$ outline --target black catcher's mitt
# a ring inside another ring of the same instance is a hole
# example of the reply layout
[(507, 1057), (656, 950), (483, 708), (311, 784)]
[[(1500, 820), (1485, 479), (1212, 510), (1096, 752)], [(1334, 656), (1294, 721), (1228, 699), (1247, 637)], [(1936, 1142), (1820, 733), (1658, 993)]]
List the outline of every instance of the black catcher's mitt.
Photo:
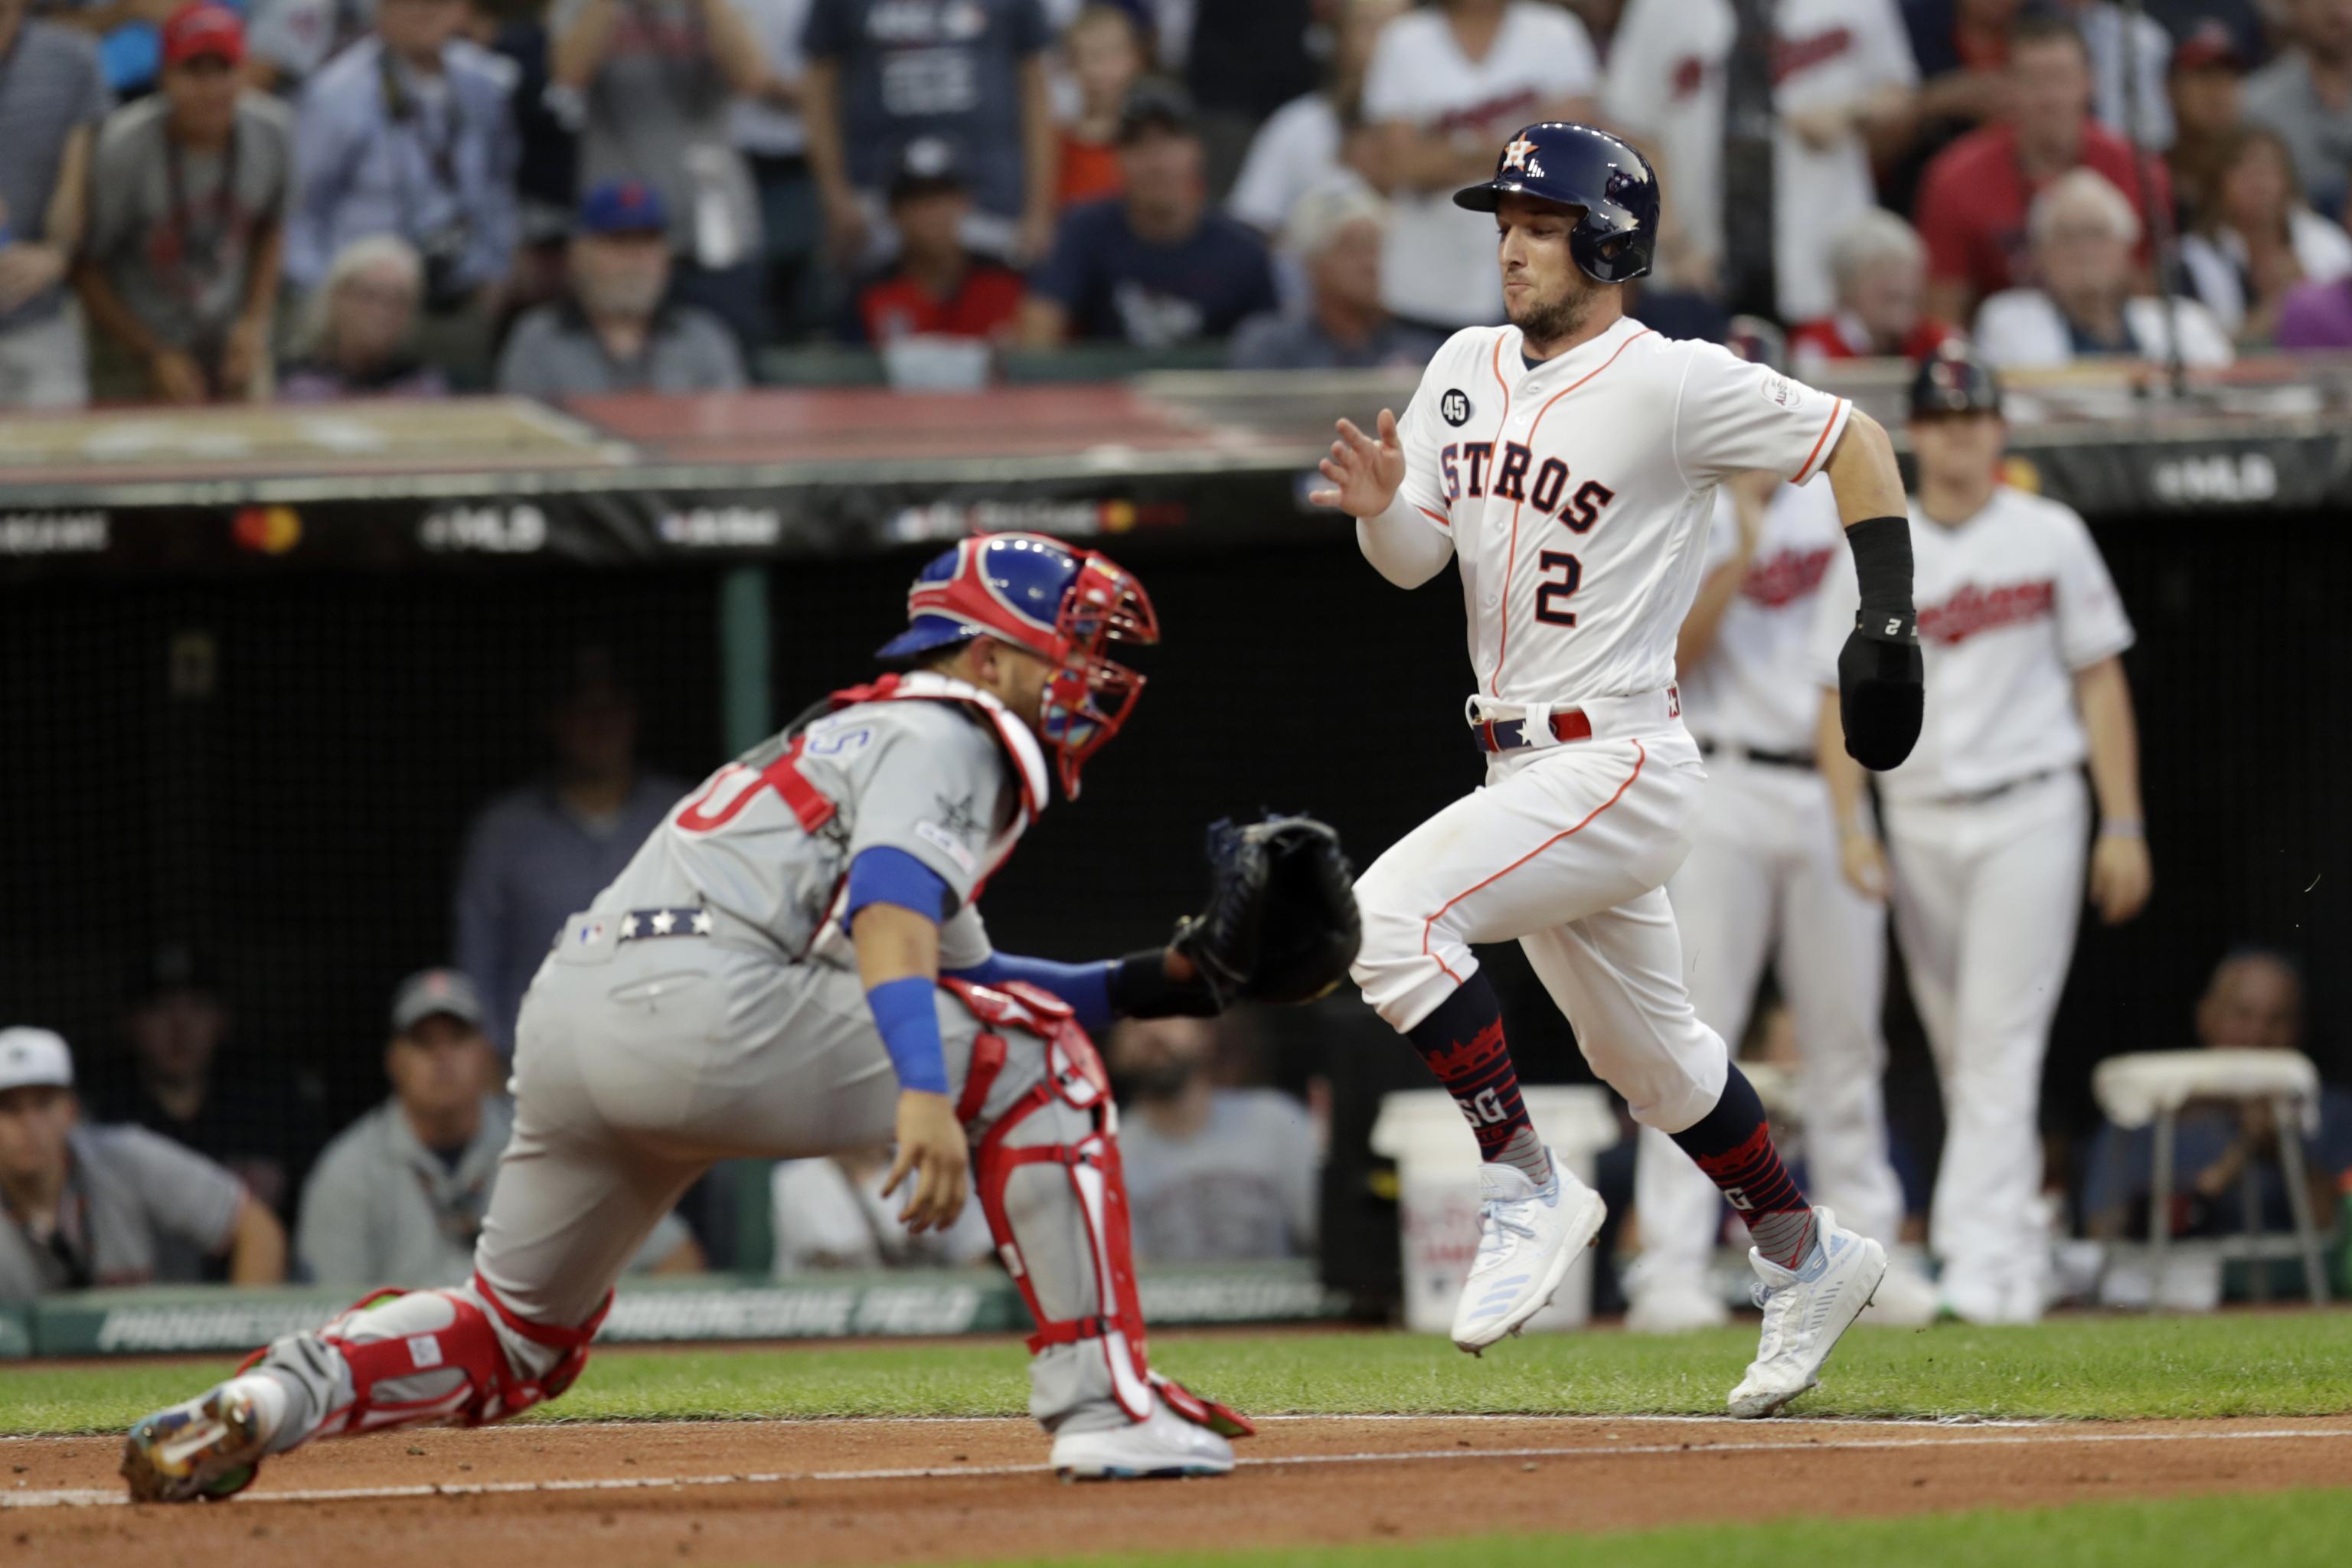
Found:
[(1276, 1004), (1305, 1003), (1327, 994), (1346, 975), (1360, 943), (1360, 921), (1352, 892), (1352, 870), (1334, 829), (1311, 816), (1270, 815), (1243, 827), (1221, 819), (1208, 830), (1207, 849), (1213, 874), (1212, 893), (1202, 912), (1181, 921), (1172, 946), (1194, 963), (1222, 1006), (1239, 997)]

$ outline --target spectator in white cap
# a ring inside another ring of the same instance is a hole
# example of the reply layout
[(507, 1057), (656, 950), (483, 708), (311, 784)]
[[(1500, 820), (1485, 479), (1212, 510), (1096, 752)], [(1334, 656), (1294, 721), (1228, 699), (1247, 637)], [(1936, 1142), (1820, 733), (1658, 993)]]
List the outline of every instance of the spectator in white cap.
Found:
[(0, 1303), (20, 1303), (61, 1291), (176, 1280), (169, 1261), (174, 1251), (226, 1260), (229, 1282), (248, 1287), (278, 1283), (284, 1276), (285, 1236), (275, 1218), (226, 1169), (154, 1133), (135, 1126), (81, 1125), (70, 1052), (63, 1037), (45, 1028), (0, 1028)]
[[(298, 1269), (315, 1283), (362, 1287), (394, 1279), (432, 1286), (465, 1282), (500, 1160), (512, 1131), (512, 1109), (497, 1089), (499, 1058), (486, 1032), (485, 1005), (474, 983), (456, 970), (432, 967), (403, 980), (394, 997), (384, 1063), (393, 1093), (331, 1142), (304, 1187), (296, 1236)], [(698, 1270), (702, 1254), (682, 1224), (672, 1215), (657, 1226), (637, 1256), (636, 1267), (668, 1273)]]
[(2061, 366), (2086, 357), (2134, 357), (2160, 363), (2168, 358), (2168, 333), (2177, 331), (2183, 362), (2198, 367), (2226, 366), (2234, 356), (2229, 336), (2209, 310), (2192, 300), (2176, 298), (2169, 311), (2158, 298), (2134, 294), (2138, 274), (2133, 255), (2143, 231), (2131, 201), (2105, 176), (2089, 168), (2077, 168), (2055, 178), (2034, 198), (2027, 220), (2034, 268), (2042, 287), (2006, 289), (1986, 300), (1976, 316), (1974, 336), (1979, 352), (2000, 370)]
[(1398, 322), (1382, 301), (1382, 248), (1390, 216), (1389, 204), (1358, 178), (1345, 176), (1308, 191), (1293, 208), (1284, 230), (1284, 248), (1304, 270), (1307, 286), (1303, 309), (1282, 314), (1266, 313), (1243, 324), (1230, 346), (1230, 363), (1236, 369), (1346, 369), (1425, 364), (1443, 339), (1435, 331)]

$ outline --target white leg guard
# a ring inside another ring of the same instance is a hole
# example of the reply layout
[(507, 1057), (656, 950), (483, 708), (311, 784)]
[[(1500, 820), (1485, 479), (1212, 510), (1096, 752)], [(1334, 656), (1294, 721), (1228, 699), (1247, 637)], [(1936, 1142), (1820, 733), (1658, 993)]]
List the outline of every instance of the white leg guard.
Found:
[[(1150, 1372), (1131, 1257), (1129, 1220), (1108, 1079), (1096, 1049), (1058, 997), (1020, 984), (1000, 990), (950, 980), (945, 984), (982, 1023), (958, 1111), (975, 1142), (975, 1190), (1002, 1260), (1020, 1289), (1038, 1329), (1031, 1337), (1034, 1416), (1053, 1432), (1146, 1421), (1158, 1400), (1185, 1418), (1230, 1436), (1253, 1430), (1243, 1417)], [(1015, 1051), (1042, 1051), (1044, 1071), (1033, 1086), (991, 1111), (992, 1095)]]

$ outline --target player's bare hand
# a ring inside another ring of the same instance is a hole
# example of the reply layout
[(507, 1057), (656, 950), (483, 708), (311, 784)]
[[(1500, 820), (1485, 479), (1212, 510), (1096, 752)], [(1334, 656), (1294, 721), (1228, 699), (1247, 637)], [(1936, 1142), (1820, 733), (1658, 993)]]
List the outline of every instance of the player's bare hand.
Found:
[(944, 1231), (957, 1220), (968, 1197), (970, 1152), (967, 1140), (951, 1101), (944, 1095), (911, 1090), (899, 1094), (896, 1116), (897, 1152), (882, 1195), (888, 1198), (906, 1182), (909, 1192), (898, 1216), (910, 1232)]
[(2098, 910), (2104, 922), (2112, 925), (2128, 921), (2142, 910), (2153, 890), (2152, 865), (2145, 839), (2139, 836), (2103, 835), (2095, 843), (2089, 868), (2089, 900)]
[(1888, 887), (1888, 868), (1880, 842), (1869, 833), (1857, 831), (1844, 834), (1841, 846), (1841, 867), (1845, 879), (1853, 889), (1866, 898), (1877, 902), (1885, 901)]
[(0, 247), (0, 310), (13, 310), (64, 277), (67, 268), (66, 253), (57, 246), (22, 241)]
[(1329, 456), (1318, 463), (1318, 469), (1332, 486), (1309, 492), (1309, 500), (1317, 504), (1335, 508), (1359, 518), (1376, 517), (1386, 510), (1405, 478), (1406, 465), (1394, 414), (1384, 407), (1378, 417), (1378, 438), (1366, 434), (1346, 418), (1339, 419)]

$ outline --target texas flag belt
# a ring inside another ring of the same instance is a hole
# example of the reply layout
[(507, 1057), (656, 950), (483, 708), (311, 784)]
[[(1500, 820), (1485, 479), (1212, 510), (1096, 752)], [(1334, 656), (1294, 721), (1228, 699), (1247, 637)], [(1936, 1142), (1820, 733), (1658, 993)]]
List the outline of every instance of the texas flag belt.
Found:
[[(1534, 743), (1528, 736), (1525, 720), (1481, 721), (1471, 726), (1480, 751), (1493, 752), (1514, 750)], [(1549, 717), (1550, 732), (1559, 742), (1590, 740), (1593, 732), (1590, 721), (1581, 710), (1555, 710)]]

